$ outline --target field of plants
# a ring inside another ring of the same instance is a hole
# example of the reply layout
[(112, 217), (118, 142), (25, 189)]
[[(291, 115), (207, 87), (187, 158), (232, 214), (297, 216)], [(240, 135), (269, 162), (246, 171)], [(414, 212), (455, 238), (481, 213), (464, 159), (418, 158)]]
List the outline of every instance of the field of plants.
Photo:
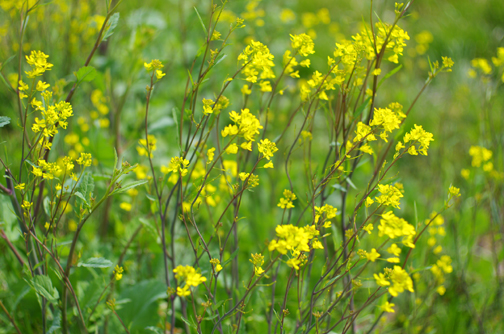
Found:
[(78, 333), (237, 334), (504, 333), (504, 3), (500, 0), (462, 0), (393, 2), (382, 0), (143, 0), (0, 0), (0, 334)]

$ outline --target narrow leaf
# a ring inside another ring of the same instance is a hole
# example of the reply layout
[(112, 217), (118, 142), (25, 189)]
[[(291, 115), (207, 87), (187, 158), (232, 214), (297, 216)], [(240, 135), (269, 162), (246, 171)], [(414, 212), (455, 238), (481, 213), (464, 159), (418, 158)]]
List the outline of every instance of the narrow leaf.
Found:
[(78, 263), (78, 267), (82, 267), (99, 268), (107, 268), (113, 266), (113, 264), (111, 261), (101, 257), (99, 258), (93, 257), (83, 262)]
[(116, 194), (123, 193), (131, 189), (146, 183), (149, 182), (146, 180), (139, 180), (141, 181), (137, 181), (133, 182), (114, 190), (111, 194), (112, 195)]
[(205, 33), (206, 36), (207, 34), (207, 30), (203, 21), (196, 7), (194, 5), (194, 10), (195, 10), (200, 22)]
[(380, 81), (377, 87), (378, 89), (384, 81), (388, 78), (395, 74), (396, 73), (402, 68), (402, 64), (400, 65), (392, 70), (393, 71), (388, 72)]

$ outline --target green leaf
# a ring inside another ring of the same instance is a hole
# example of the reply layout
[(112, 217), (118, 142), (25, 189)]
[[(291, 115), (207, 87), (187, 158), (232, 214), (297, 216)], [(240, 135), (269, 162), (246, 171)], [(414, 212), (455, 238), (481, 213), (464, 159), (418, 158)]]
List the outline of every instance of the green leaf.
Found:
[(147, 180), (140, 180), (128, 184), (119, 188), (115, 189), (111, 194), (111, 195), (123, 193), (131, 189), (146, 183), (149, 181)]
[(53, 287), (52, 282), (48, 276), (42, 275), (36, 275), (32, 281), (33, 286), (37, 293), (45, 298), (52, 303), (56, 303), (59, 298), (59, 294), (57, 289)]
[(8, 89), (8, 90), (17, 95), (16, 91), (13, 89), (11, 85), (7, 81), (4, 77), (1, 71), (0, 73), (0, 77), (1, 81), (5, 84)]
[(0, 116), (0, 127), (2, 127), (6, 125), (10, 124), (10, 120), (12, 120), (8, 117), (4, 116)]
[(157, 334), (163, 334), (163, 331), (159, 328), (152, 326), (147, 326), (149, 327), (145, 327), (145, 329), (156, 333)]
[(147, 194), (146, 195), (146, 196), (149, 200), (153, 202), (157, 202), (157, 200), (154, 196)]
[(2, 70), (6, 64), (7, 64), (12, 60), (14, 59), (16, 55), (13, 55), (8, 58), (2, 63), (0, 63), (1, 67), (0, 65), (0, 70)]
[(50, 206), (50, 200), (48, 196), (46, 196), (43, 201), (43, 204), (44, 210), (47, 216), (50, 217), (52, 216)]
[(87, 82), (91, 81), (96, 77), (97, 73), (96, 69), (94, 67), (90, 66), (85, 66), (80, 68), (77, 72), (73, 72), (76, 77), (78, 82), (87, 81)]
[(382, 78), (378, 84), (377, 89), (378, 89), (385, 80), (390, 77), (396, 73), (402, 68), (402, 64), (400, 65), (389, 72)]
[(205, 37), (208, 33), (207, 32), (207, 30), (203, 21), (196, 7), (194, 5), (194, 10), (195, 10), (200, 22), (205, 33)]
[(152, 280), (142, 281), (135, 284), (122, 290), (120, 294), (116, 297), (118, 301), (124, 299), (128, 299), (131, 301), (119, 310), (117, 310), (117, 313), (129, 328), (131, 333), (137, 333), (144, 332), (145, 327), (152, 326), (156, 326), (159, 320), (157, 313), (158, 305), (157, 300), (167, 298), (165, 283), (155, 279)]
[(59, 309), (56, 309), (53, 317), (53, 321), (50, 328), (48, 329), (47, 334), (50, 334), (61, 328), (61, 313)]
[(410, 275), (414, 275), (412, 274), (423, 271), (429, 270), (433, 267), (431, 266), (427, 266), (425, 267), (416, 269), (411, 272), (410, 271)]
[(336, 189), (342, 191), (340, 192), (345, 192), (347, 191), (345, 187), (344, 187), (339, 184), (335, 184), (331, 186)]
[(239, 248), (237, 248), (231, 255), (229, 259), (222, 263), (222, 267), (224, 267), (235, 258), (238, 254), (238, 252)]
[(324, 289), (327, 287), (339, 278), (342, 276), (340, 275), (337, 276), (331, 279), (325, 284)]
[(78, 192), (77, 193), (76, 191), (74, 195), (80, 198), (84, 203), (84, 205), (85, 203), (87, 207), (88, 205), (88, 204), (85, 198), (82, 193)]
[(88, 203), (88, 199), (92, 198), (94, 187), (94, 180), (91, 172), (88, 172), (84, 174), (84, 175), (81, 179), (80, 184), (78, 189), (80, 190), (74, 194), (78, 197), (77, 201), (76, 199), (77, 207), (81, 208), (88, 207), (90, 208), (90, 204)]
[(232, 299), (224, 299), (226, 300), (221, 300), (216, 303), (213, 307), (214, 311), (218, 311), (219, 307), (226, 302)]
[(114, 167), (113, 165), (114, 171), (115, 171), (117, 167), (118, 161), (118, 155), (116, 150), (114, 146)]
[(197, 329), (197, 325), (193, 322), (191, 322), (187, 319), (182, 316), (181, 317), (182, 321), (184, 322), (191, 327), (195, 329)]
[(107, 268), (113, 266), (113, 264), (111, 261), (101, 257), (99, 258), (93, 257), (83, 262), (78, 263), (78, 267), (82, 267), (99, 268)]
[(102, 41), (106, 41), (108, 37), (109, 37), (114, 33), (114, 29), (115, 29), (118, 23), (120, 15), (119, 13), (114, 13), (110, 18), (108, 24), (109, 27), (107, 29), (102, 40)]
[(355, 117), (359, 116), (364, 110), (368, 104), (370, 100), (373, 97), (369, 96), (356, 110), (354, 116)]

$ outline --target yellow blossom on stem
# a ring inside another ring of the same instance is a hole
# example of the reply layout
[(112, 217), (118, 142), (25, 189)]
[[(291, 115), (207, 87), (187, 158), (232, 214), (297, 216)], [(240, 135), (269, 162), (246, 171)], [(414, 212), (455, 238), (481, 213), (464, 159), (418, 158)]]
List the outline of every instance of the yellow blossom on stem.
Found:
[(116, 281), (118, 281), (122, 279), (123, 275), (124, 269), (118, 265), (116, 265), (114, 270), (113, 273), (115, 277)]

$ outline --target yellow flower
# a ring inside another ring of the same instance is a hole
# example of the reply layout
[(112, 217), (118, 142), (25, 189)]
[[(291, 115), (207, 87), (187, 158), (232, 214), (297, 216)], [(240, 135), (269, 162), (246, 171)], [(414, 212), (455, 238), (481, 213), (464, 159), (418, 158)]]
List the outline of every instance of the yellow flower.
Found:
[(399, 209), (400, 202), (400, 198), (404, 197), (403, 196), (402, 192), (398, 189), (392, 185), (383, 185), (379, 184), (378, 189), (381, 194), (380, 196), (375, 197), (376, 202), (387, 206), (391, 206)]
[(118, 281), (122, 279), (123, 274), (121, 274), (125, 271), (124, 270), (123, 268), (118, 266), (119, 265), (116, 265), (114, 270), (113, 273), (115, 276), (116, 281)]
[(278, 149), (275, 143), (266, 138), (266, 139), (260, 141), (259, 145), (258, 143), (258, 148), (259, 152), (263, 154), (263, 158), (264, 156), (268, 161), (272, 158), (274, 153), (279, 150)]
[(390, 284), (390, 282), (386, 279), (384, 274), (382, 273), (377, 274), (373, 274), (373, 276), (377, 282), (378, 285), (383, 287), (385, 286), (389, 286)]
[(372, 248), (371, 252), (367, 253), (366, 252), (366, 257), (369, 261), (374, 262), (380, 257), (380, 255), (376, 250), (375, 248)]
[(80, 165), (87, 167), (91, 166), (92, 161), (92, 157), (90, 153), (81, 153), (80, 158), (76, 159), (76, 162)]
[(182, 288), (178, 287), (177, 288), (177, 295), (181, 297), (185, 297), (189, 295), (190, 295), (190, 293), (189, 286), (187, 285)]
[(291, 45), (293, 49), (298, 49), (298, 51), (300, 55), (305, 57), (311, 54), (315, 53), (314, 48), (314, 44), (312, 38), (308, 35), (306, 34), (294, 35), (290, 35), (292, 41)]
[(215, 272), (218, 272), (222, 270), (223, 268), (221, 264), (220, 265), (220, 260), (215, 258), (214, 258), (210, 260), (210, 263), (213, 265)]
[(33, 51), (32, 49), (30, 56), (25, 56), (28, 64), (31, 66), (32, 70), (28, 72), (25, 72), (29, 78), (34, 78), (42, 75), (46, 71), (51, 70), (53, 64), (48, 63), (47, 60), (49, 56), (40, 51)]
[(25, 183), (21, 183), (17, 185), (16, 184), (15, 189), (21, 190), (24, 190), (25, 188)]
[(294, 208), (294, 206), (292, 202), (297, 199), (296, 195), (294, 193), (287, 189), (285, 189), (283, 193), (283, 194), (285, 198), (281, 198), (279, 204), (278, 202), (277, 206), (283, 209), (287, 209)]
[(38, 81), (36, 88), (37, 91), (42, 91), (46, 90), (49, 86), (50, 88), (50, 84), (44, 83), (46, 82)]
[(388, 290), (391, 295), (395, 297), (400, 293), (401, 293), (405, 290), (412, 292), (414, 292), (413, 288), (413, 284), (411, 279), (405, 270), (398, 266), (394, 266), (394, 269), (390, 273), (390, 279), (392, 282), (392, 286)]
[(387, 252), (396, 256), (399, 256), (401, 252), (401, 250), (394, 242), (388, 249), (387, 247)]
[(185, 176), (188, 172), (187, 168), (189, 164), (189, 160), (185, 159), (181, 157), (175, 157), (171, 158), (170, 163), (167, 169), (167, 172), (180, 173), (181, 176)]
[(246, 95), (250, 95), (252, 91), (250, 90), (252, 89), (249, 89), (248, 85), (245, 84), (245, 86), (244, 84), (241, 90), (242, 94)]
[(365, 231), (369, 233), (369, 234), (373, 233), (371, 232), (374, 228), (375, 227), (371, 224), (366, 225), (363, 229)]
[(409, 224), (405, 220), (394, 215), (393, 211), (390, 211), (383, 214), (378, 227), (380, 237), (385, 235), (392, 239), (402, 236), (414, 236), (416, 233), (414, 226)]
[(254, 83), (257, 82), (258, 74), (260, 79), (271, 79), (276, 78), (271, 68), (275, 66), (273, 62), (274, 57), (269, 50), (264, 44), (252, 40), (250, 43), (239, 56), (238, 60), (243, 67), (242, 73), (246, 75), (246, 81)]
[(451, 68), (454, 64), (453, 60), (451, 58), (447, 57), (442, 57), (442, 59), (443, 67), (447, 68)]
[(263, 168), (274, 168), (274, 165), (272, 161), (270, 161), (264, 165)]
[(207, 150), (207, 164), (211, 164), (209, 163), (213, 162), (215, 153), (216, 148), (215, 150), (215, 148), (211, 148)]
[(164, 73), (160, 70), (156, 70), (155, 73), (156, 77), (158, 80), (165, 76), (166, 74)]
[[(140, 156), (150, 156), (152, 159), (153, 155), (152, 152), (156, 150), (157, 148), (156, 143), (157, 145), (157, 140), (154, 135), (152, 135), (148, 134), (147, 139), (149, 140), (143, 139), (139, 139), (138, 144), (141, 145), (136, 147), (137, 151)], [(148, 141), (148, 145), (147, 146), (147, 141)]]
[(228, 154), (236, 154), (238, 151), (238, 145), (236, 143), (232, 143), (234, 144), (229, 145), (225, 152)]
[(453, 197), (457, 197), (461, 196), (460, 191), (460, 189), (453, 186), (450, 186), (449, 190), (449, 194)]
[(145, 69), (149, 72), (153, 70), (158, 70), (164, 67), (164, 66), (158, 59), (154, 59), (149, 63), (144, 63), (144, 65)]
[(132, 207), (131, 203), (123, 202), (120, 204), (120, 208), (126, 211), (131, 211)]
[[(425, 131), (422, 127), (415, 124), (413, 129), (408, 133), (404, 137), (403, 141), (406, 143), (411, 141), (413, 145), (414, 144), (419, 143), (418, 152), (423, 155), (427, 155), (427, 150), (431, 141), (434, 141), (433, 134)], [(416, 150), (414, 148), (410, 153), (409, 149), (408, 151), (411, 155), (415, 155)], [(415, 147), (416, 146), (411, 146), (410, 149)]]
[(379, 307), (383, 312), (394, 313), (395, 313), (394, 309), (392, 308), (396, 305), (392, 303), (389, 303), (387, 300), (385, 303), (379, 306)]

